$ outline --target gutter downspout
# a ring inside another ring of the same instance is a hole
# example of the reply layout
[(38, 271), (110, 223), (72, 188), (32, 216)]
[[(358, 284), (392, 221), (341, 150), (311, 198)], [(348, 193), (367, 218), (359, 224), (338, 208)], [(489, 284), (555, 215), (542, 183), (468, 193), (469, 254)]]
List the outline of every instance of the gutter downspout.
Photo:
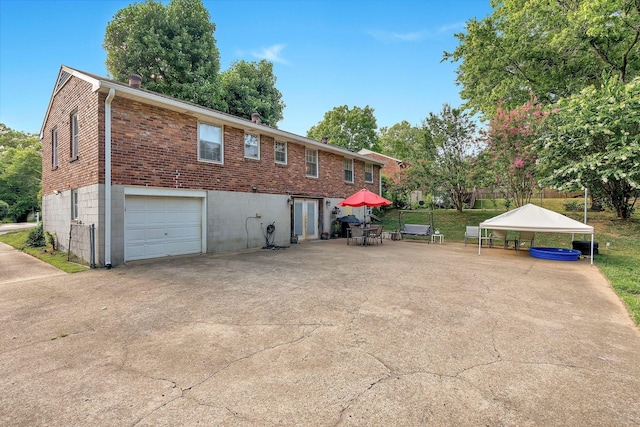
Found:
[(105, 100), (105, 244), (104, 248), (105, 252), (105, 266), (108, 270), (112, 267), (111, 256), (111, 236), (112, 222), (111, 205), (112, 201), (111, 176), (112, 171), (111, 166), (111, 103), (116, 94), (115, 89), (111, 88)]

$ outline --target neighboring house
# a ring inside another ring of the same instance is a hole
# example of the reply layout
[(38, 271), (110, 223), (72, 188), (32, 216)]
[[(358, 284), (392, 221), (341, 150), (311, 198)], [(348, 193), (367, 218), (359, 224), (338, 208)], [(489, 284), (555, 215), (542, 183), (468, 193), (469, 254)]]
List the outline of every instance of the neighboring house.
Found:
[[(89, 261), (94, 253), (97, 266), (113, 266), (134, 260), (195, 253), (214, 253), (266, 246), (267, 240), (276, 245), (288, 245), (293, 234), (302, 240), (320, 238), (322, 232), (330, 230), (331, 221), (342, 212), (335, 204), (363, 187), (380, 194), (380, 168), (384, 163), (350, 151), (260, 124), (257, 117), (247, 120), (142, 89), (135, 79), (128, 85), (62, 66), (53, 91), (40, 134), (43, 149), (42, 200), (44, 229), (55, 234), (59, 247)], [(95, 227), (94, 239), (89, 238), (91, 226)]]
[(391, 180), (395, 182), (399, 175), (400, 171), (406, 168), (407, 164), (401, 160), (379, 153), (366, 149), (362, 149), (357, 153), (378, 161), (385, 164), (384, 165), (381, 170), (381, 174)]

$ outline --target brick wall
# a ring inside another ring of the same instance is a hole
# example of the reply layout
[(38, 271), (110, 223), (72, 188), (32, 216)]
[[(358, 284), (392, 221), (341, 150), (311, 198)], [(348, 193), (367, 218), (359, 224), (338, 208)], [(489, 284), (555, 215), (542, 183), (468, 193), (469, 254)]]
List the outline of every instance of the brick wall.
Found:
[(374, 167), (374, 183), (364, 183), (364, 162), (356, 160), (354, 164), (355, 180), (353, 184), (344, 182), (343, 156), (319, 151), (319, 178), (307, 178), (305, 172), (305, 147), (287, 140), (288, 165), (274, 163), (274, 138), (264, 135), (260, 135), (260, 160), (244, 158), (244, 130), (224, 125), (224, 164), (198, 161), (198, 122), (196, 118), (123, 98), (116, 97), (112, 104), (112, 183), (118, 185), (136, 185), (169, 188), (198, 189), (246, 192), (252, 192), (255, 185), (258, 193), (287, 194), (287, 193), (314, 196), (346, 197), (362, 187), (377, 192), (378, 168)]
[(366, 156), (371, 158), (385, 163), (384, 167), (382, 167), (381, 171), (382, 175), (386, 177), (395, 181), (397, 174), (399, 174), (402, 169), (399, 164), (395, 161), (387, 157), (373, 153), (369, 153), (371, 154), (366, 154)]
[[(343, 198), (362, 188), (377, 192), (379, 179), (379, 168), (375, 166), (373, 183), (364, 183), (364, 161), (354, 160), (354, 183), (344, 183), (343, 156), (319, 150), (318, 160), (319, 178), (305, 177), (305, 146), (287, 140), (288, 165), (274, 163), (274, 139), (266, 135), (260, 135), (260, 160), (244, 158), (244, 130), (219, 123), (211, 123), (224, 126), (224, 165), (198, 161), (198, 120), (194, 117), (116, 96), (112, 102), (112, 184), (117, 185), (130, 185), (169, 188), (198, 189), (245, 192), (252, 192), (255, 185), (258, 193), (289, 194), (322, 197), (326, 196)], [(107, 94), (92, 91), (91, 84), (72, 76), (67, 83), (54, 95), (43, 133), (43, 195), (51, 194), (54, 190), (63, 191), (104, 182), (104, 102)], [(78, 110), (79, 134), (79, 155), (77, 159), (70, 159), (71, 134), (71, 114)], [(58, 129), (58, 167), (54, 170), (51, 165), (51, 130)]]
[[(88, 185), (95, 184), (104, 179), (100, 174), (100, 170), (104, 169), (101, 162), (103, 155), (100, 151), (101, 146), (96, 142), (103, 139), (103, 108), (99, 107), (98, 94), (91, 91), (91, 84), (76, 78), (71, 78), (53, 97), (51, 107), (44, 128), (42, 142), (42, 171), (43, 195), (51, 194), (55, 190), (62, 191), (79, 188)], [(78, 159), (71, 159), (71, 115), (73, 111), (78, 111)], [(58, 142), (58, 165), (57, 169), (52, 168), (52, 130), (57, 128)]]

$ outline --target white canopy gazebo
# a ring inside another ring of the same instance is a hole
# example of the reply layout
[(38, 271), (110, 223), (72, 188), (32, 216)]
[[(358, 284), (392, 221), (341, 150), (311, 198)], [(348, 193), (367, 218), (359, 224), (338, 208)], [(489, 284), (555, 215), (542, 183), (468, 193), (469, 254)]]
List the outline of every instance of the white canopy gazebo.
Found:
[[(483, 230), (508, 230), (517, 231), (540, 232), (568, 233), (577, 234), (591, 234), (591, 253), (590, 260), (593, 265), (594, 239), (594, 228), (590, 226), (553, 211), (532, 204), (528, 204), (521, 207), (489, 219), (479, 224), (479, 235), (482, 236)], [(481, 246), (482, 239), (478, 239), (478, 253), (481, 253)]]

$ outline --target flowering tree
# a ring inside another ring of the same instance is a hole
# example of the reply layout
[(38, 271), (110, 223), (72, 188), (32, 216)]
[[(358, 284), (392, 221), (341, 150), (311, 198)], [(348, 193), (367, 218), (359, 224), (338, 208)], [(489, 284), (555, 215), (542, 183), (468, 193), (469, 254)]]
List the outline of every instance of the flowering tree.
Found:
[(489, 126), (486, 156), (497, 187), (501, 189), (506, 198), (513, 198), (516, 206), (522, 206), (529, 202), (537, 185), (536, 176), (536, 143), (539, 127), (548, 115), (538, 103), (536, 97), (533, 98), (525, 104), (512, 110), (508, 110), (499, 105), (495, 115)]

